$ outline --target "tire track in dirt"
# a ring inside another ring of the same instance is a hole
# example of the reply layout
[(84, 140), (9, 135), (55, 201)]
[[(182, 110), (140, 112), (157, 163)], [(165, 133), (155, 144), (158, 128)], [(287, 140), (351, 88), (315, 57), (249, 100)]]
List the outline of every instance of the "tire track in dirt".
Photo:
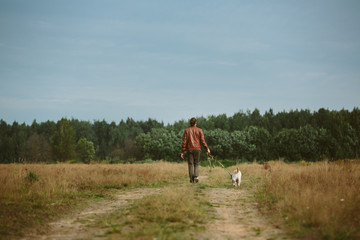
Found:
[[(282, 230), (272, 224), (262, 215), (258, 211), (251, 197), (250, 191), (242, 189), (222, 188), (206, 188), (201, 190), (205, 195), (210, 204), (213, 211), (209, 213), (212, 218), (209, 223), (205, 226), (206, 231), (198, 233), (193, 233), (196, 239), (252, 239), (258, 240), (267, 239), (290, 239)], [(91, 204), (81, 211), (74, 212), (63, 218), (57, 221), (50, 223), (50, 230), (44, 235), (30, 235), (21, 239), (27, 239), (31, 240), (36, 239), (64, 240), (67, 239), (107, 239), (106, 234), (106, 229), (90, 226), (92, 223), (115, 210), (128, 208), (132, 205), (132, 200), (140, 199), (150, 194), (161, 193), (162, 189), (145, 188), (133, 189), (116, 192), (112, 200), (101, 200)], [(198, 185), (192, 185), (194, 188)]]
[(198, 239), (253, 239), (257, 240), (276, 239), (291, 239), (278, 227), (272, 224), (260, 213), (251, 197), (249, 191), (240, 189), (220, 188), (210, 188), (204, 189), (204, 193), (208, 196), (209, 201), (215, 211), (214, 216), (215, 220), (208, 224), (204, 233), (199, 234)]
[(131, 200), (140, 199), (149, 194), (153, 194), (161, 191), (161, 189), (147, 188), (140, 189), (133, 189), (124, 191), (120, 191), (114, 195), (114, 199), (110, 200), (104, 200), (91, 204), (81, 211), (75, 212), (57, 221), (50, 223), (50, 231), (44, 235), (30, 235), (22, 239), (26, 240), (39, 239), (53, 240), (86, 239), (107, 239), (104, 235), (106, 230), (100, 228), (88, 227), (88, 225), (105, 215), (116, 209), (129, 207), (131, 204)]

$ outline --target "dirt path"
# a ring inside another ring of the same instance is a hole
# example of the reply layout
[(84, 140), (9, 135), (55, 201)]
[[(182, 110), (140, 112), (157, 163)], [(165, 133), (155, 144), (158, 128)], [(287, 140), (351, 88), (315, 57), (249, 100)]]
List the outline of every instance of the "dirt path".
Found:
[(241, 189), (215, 188), (211, 188), (209, 189), (205, 189), (205, 192), (208, 196), (210, 202), (215, 210), (214, 216), (215, 220), (207, 226), (207, 230), (198, 237), (201, 239), (267, 239), (289, 239), (284, 232), (272, 224), (262, 215), (258, 211), (253, 200), (252, 202), (251, 197), (249, 192)]
[(162, 190), (160, 189), (154, 189), (145, 188), (141, 189), (134, 189), (126, 191), (120, 191), (115, 195), (113, 200), (106, 200), (95, 203), (80, 211), (71, 214), (64, 218), (49, 224), (51, 230), (45, 235), (34, 235), (28, 236), (22, 239), (51, 239), (55, 240), (86, 239), (104, 239), (104, 234), (106, 230), (100, 228), (88, 227), (89, 224), (100, 218), (104, 215), (109, 214), (112, 210), (120, 208), (125, 208), (130, 206), (131, 200), (139, 199), (149, 194), (153, 194)]
[[(200, 190), (206, 195), (214, 210), (212, 213), (214, 220), (206, 226), (206, 231), (196, 234), (196, 239), (289, 239), (280, 229), (269, 223), (267, 219), (258, 212), (256, 207), (251, 199), (251, 195), (247, 190), (228, 188), (206, 188)], [(28, 236), (22, 239), (106, 239), (105, 229), (89, 227), (90, 224), (116, 209), (123, 208), (125, 209), (131, 206), (132, 200), (141, 198), (147, 195), (161, 192), (161, 189), (136, 189), (124, 191), (120, 191), (115, 195), (113, 200), (105, 200), (97, 201), (81, 211), (73, 213), (65, 218), (49, 224), (51, 229), (46, 235), (38, 236), (40, 235)]]

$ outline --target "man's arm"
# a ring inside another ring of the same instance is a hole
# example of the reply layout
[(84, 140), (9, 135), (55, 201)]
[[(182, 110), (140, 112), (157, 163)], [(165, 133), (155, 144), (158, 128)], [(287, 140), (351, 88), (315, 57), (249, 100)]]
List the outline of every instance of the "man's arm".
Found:
[(210, 150), (208, 146), (205, 141), (203, 132), (201, 129), (200, 134), (200, 141), (203, 146), (207, 149), (208, 154), (210, 154)]

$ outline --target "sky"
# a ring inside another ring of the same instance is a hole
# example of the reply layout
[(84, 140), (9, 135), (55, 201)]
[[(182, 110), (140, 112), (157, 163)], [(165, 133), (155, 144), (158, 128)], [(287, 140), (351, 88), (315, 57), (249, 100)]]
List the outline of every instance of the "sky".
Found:
[(0, 118), (9, 123), (14, 121), (27, 123), (59, 120), (63, 117), (88, 121), (102, 120), (119, 122), (128, 118), (140, 121), (150, 118), (170, 124), (193, 117), (225, 114), (231, 117), (235, 112), (259, 109), (262, 114), (271, 108), (275, 112), (305, 109), (316, 111), (321, 107), (331, 110), (352, 109), (360, 104), (360, 0), (247, 0), (237, 1), (225, 0), (143, 1), (101, 0), (0, 0)]

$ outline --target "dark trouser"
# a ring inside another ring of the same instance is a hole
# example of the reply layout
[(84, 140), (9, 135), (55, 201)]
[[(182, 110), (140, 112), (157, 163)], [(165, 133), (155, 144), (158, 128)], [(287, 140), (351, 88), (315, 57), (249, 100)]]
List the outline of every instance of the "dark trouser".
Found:
[(192, 151), (187, 151), (188, 165), (189, 172), (190, 182), (194, 182), (194, 179), (199, 176), (199, 167), (198, 167), (200, 156), (200, 150), (190, 150)]

